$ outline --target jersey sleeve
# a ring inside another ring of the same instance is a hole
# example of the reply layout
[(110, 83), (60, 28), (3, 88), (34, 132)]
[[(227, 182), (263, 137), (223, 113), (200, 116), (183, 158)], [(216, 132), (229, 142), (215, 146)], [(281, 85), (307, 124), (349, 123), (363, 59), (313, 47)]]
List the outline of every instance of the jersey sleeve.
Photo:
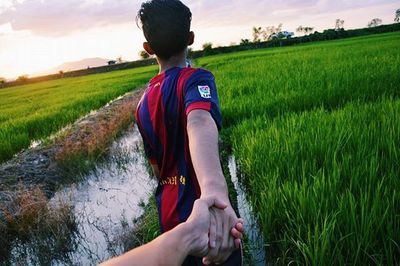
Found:
[(218, 95), (214, 76), (210, 72), (200, 69), (191, 76), (188, 80), (185, 86), (185, 92), (184, 96), (185, 108), (186, 115), (188, 115), (191, 111), (201, 109), (199, 110), (204, 110), (209, 111), (217, 126), (221, 130), (221, 114)]

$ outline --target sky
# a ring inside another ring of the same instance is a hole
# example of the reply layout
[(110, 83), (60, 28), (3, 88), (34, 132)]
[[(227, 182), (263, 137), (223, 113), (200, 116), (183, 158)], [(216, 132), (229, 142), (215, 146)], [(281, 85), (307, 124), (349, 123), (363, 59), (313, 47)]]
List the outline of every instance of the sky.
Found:
[[(0, 77), (13, 78), (23, 74), (32, 74), (52, 68), (66, 62), (76, 61), (87, 58), (99, 57), (109, 59), (115, 59), (120, 56), (125, 60), (138, 60), (144, 38), (135, 21), (136, 14), (142, 1), (138, 0), (0, 0)], [(345, 19), (345, 29), (365, 27), (372, 18), (381, 18), (384, 24), (393, 23), (396, 9), (400, 8), (400, 0), (256, 0), (182, 0), (193, 12), (192, 30), (197, 34), (194, 49), (200, 49), (203, 43), (211, 42), (216, 46), (238, 43), (245, 38), (251, 39), (253, 26), (268, 26), (283, 23), (283, 30), (294, 31), (299, 25), (311, 26), (320, 31), (333, 27), (337, 18)]]

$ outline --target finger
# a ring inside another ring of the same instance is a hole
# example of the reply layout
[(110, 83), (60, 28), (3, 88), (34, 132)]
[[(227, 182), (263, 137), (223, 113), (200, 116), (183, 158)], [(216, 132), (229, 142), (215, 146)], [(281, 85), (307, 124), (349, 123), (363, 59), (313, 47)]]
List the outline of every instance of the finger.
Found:
[(203, 258), (202, 262), (203, 262), (204, 265), (210, 265), (211, 263), (211, 261), (207, 258)]
[(236, 239), (234, 240), (235, 244), (235, 248), (237, 249), (240, 249), (241, 245), (241, 239)]
[(219, 262), (220, 258), (220, 254), (222, 246), (223, 240), (223, 233), (224, 235), (223, 226), (223, 218), (220, 214), (224, 212), (220, 210), (215, 208), (211, 208), (210, 211), (211, 215), (214, 215), (215, 220), (216, 224), (216, 231), (215, 235), (216, 235), (215, 243), (215, 247), (210, 249), (208, 255), (207, 253), (206, 259), (211, 263)]
[(244, 233), (244, 227), (243, 223), (237, 223), (235, 227), (235, 229), (242, 233)]
[(210, 219), (209, 237), (209, 245), (211, 249), (214, 249), (216, 247), (217, 233), (217, 223), (216, 218), (214, 212), (211, 212)]
[(232, 222), (231, 224), (231, 217), (224, 215), (227, 213), (223, 212), (223, 233), (222, 248), (220, 251), (216, 260), (217, 263), (222, 263), (226, 261), (229, 257), (234, 249), (234, 239), (230, 234)]
[(227, 208), (228, 205), (224, 202), (222, 200), (218, 199), (215, 197), (207, 197), (205, 198), (201, 198), (201, 200), (205, 202), (207, 204), (208, 208), (215, 207), (219, 209), (223, 209)]
[(235, 228), (232, 228), (231, 232), (231, 236), (235, 238), (236, 239), (241, 239), (242, 237), (242, 233)]

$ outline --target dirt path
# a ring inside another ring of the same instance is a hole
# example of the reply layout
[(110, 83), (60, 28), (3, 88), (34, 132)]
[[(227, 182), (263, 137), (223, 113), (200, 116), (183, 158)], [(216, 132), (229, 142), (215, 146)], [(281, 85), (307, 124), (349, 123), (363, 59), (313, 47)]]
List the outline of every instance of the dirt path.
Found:
[(63, 183), (68, 171), (70, 171), (66, 165), (74, 159), (97, 158), (106, 152), (108, 146), (120, 131), (128, 126), (134, 119), (134, 112), (143, 92), (143, 88), (130, 93), (110, 103), (93, 114), (88, 115), (74, 123), (71, 128), (59, 133), (57, 137), (45, 146), (41, 145), (37, 147), (23, 151), (15, 156), (12, 160), (0, 165), (0, 204), (10, 199), (6, 192), (12, 191), (21, 186), (25, 187), (40, 186), (48, 197)]

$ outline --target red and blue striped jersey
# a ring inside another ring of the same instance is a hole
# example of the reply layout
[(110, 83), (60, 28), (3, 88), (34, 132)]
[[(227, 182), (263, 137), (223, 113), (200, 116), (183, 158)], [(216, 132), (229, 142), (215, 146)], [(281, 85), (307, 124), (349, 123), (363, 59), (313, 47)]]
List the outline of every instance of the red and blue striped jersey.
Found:
[(192, 110), (200, 109), (209, 111), (220, 130), (221, 124), (221, 114), (214, 76), (208, 71), (201, 69), (175, 67), (153, 78), (150, 82), (136, 110), (136, 119), (140, 133), (143, 139), (146, 156), (152, 164), (158, 165), (160, 172), (159, 184), (156, 193), (156, 198), (161, 228), (162, 232), (169, 231), (189, 217), (195, 200), (199, 198), (201, 193), (191, 159), (189, 148), (187, 129), (187, 116)]

